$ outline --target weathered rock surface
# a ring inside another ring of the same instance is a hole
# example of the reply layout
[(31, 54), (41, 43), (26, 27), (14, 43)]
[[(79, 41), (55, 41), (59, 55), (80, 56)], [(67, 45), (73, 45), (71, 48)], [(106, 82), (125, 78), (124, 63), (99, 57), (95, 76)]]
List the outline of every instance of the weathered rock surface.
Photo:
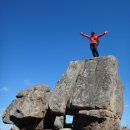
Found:
[[(75, 89), (71, 99), (72, 107), (76, 109), (106, 109), (115, 113), (122, 113), (123, 111), (123, 97), (122, 92), (123, 94), (122, 86), (118, 74), (118, 63), (115, 57), (110, 56), (108, 57), (101, 57), (97, 58), (94, 60), (90, 60), (86, 61), (84, 67), (83, 71), (81, 71), (77, 79), (77, 81), (75, 85)], [(119, 95), (121, 96), (119, 102)], [(120, 91), (120, 95), (119, 93)]]
[(80, 71), (83, 67), (84, 63), (84, 61), (79, 62), (77, 61), (73, 62), (71, 62), (67, 70), (62, 77), (57, 83), (55, 86), (54, 90), (50, 98), (49, 102), (49, 106), (52, 111), (56, 113), (63, 114), (65, 114), (67, 103), (68, 102), (70, 98), (73, 93), (73, 92), (77, 78), (78, 74), (79, 76)]
[(60, 129), (64, 128), (64, 116), (58, 116), (55, 118), (54, 125), (56, 129)]
[(50, 92), (49, 88), (40, 84), (35, 86), (30, 89), (21, 91), (21, 92), (16, 95), (17, 99), (12, 102), (6, 110), (3, 116), (3, 122), (5, 123), (9, 123), (14, 124), (20, 128), (20, 129), (24, 128), (25, 129), (31, 129), (33, 130), (33, 127), (37, 126), (42, 120), (45, 116), (46, 113), (48, 109), (48, 98), (50, 94), (49, 92)]
[[(111, 128), (117, 130), (119, 129), (120, 121), (122, 115), (123, 109), (123, 87), (120, 79), (118, 75), (118, 62), (114, 56), (109, 56), (107, 57), (101, 57), (90, 59), (91, 60), (75, 61), (71, 62), (67, 70), (60, 80), (57, 83), (55, 87), (51, 97), (49, 101), (49, 105), (52, 112), (57, 113), (62, 115), (67, 114), (74, 115), (74, 117), (73, 126), (79, 129), (90, 129), (95, 130), (102, 129), (104, 125), (104, 129), (108, 128), (108, 130)], [(90, 123), (90, 126), (93, 124), (94, 127), (90, 128), (87, 123), (88, 119), (92, 119)], [(82, 117), (85, 121), (85, 127), (81, 125), (84, 121), (83, 122), (82, 121)], [(101, 122), (100, 119), (103, 120), (101, 124), (97, 122)], [(92, 121), (95, 120), (95, 123)]]
[[(24, 90), (17, 94), (17, 99), (13, 101), (11, 105), (7, 108), (3, 117), (3, 122), (10, 123), (14, 124), (19, 127), (20, 130), (37, 130), (58, 129), (65, 130), (63, 129), (86, 130), (119, 130), (120, 126), (120, 122), (123, 111), (123, 86), (120, 79), (118, 75), (118, 62), (114, 56), (108, 56), (106, 57), (101, 57), (93, 58), (88, 60), (76, 61), (72, 61), (66, 71), (61, 78), (56, 84), (52, 93), (51, 94), (49, 88), (42, 85), (35, 86), (30, 89)], [(74, 117), (72, 124), (70, 125), (65, 124), (65, 115), (73, 115)]]

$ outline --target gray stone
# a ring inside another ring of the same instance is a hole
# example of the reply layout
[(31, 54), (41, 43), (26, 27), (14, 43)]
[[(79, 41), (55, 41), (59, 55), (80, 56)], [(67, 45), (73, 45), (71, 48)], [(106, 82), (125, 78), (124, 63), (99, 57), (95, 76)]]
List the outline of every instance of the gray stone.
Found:
[[(109, 57), (103, 57), (95, 58), (91, 60), (86, 60), (84, 67), (84, 71), (80, 72), (80, 73), (77, 79), (71, 101), (72, 105), (72, 108), (81, 110), (82, 109), (106, 109), (115, 113), (122, 113), (123, 111), (123, 88), (121, 82), (119, 84), (118, 67), (118, 63), (115, 57), (111, 56), (107, 56)], [(119, 101), (117, 103), (117, 100), (121, 100)], [(119, 111), (119, 107), (120, 105), (120, 109)]]
[(81, 110), (77, 113), (80, 115), (84, 115), (92, 117), (101, 118), (107, 117), (114, 118), (116, 116), (113, 112), (106, 110), (98, 109), (100, 110)]
[(124, 102), (123, 98), (124, 100), (123, 96), (124, 88), (122, 85), (120, 77), (118, 77), (117, 80), (117, 86), (115, 96), (116, 94), (116, 106), (115, 104), (116, 109), (116, 113), (119, 117), (121, 119), (123, 113), (124, 107)]
[(65, 114), (67, 102), (68, 102), (73, 92), (73, 88), (74, 89), (77, 78), (77, 77), (79, 74), (84, 64), (84, 61), (79, 61), (81, 62), (75, 61), (74, 61), (70, 63), (68, 68), (62, 77), (57, 83), (55, 86), (54, 90), (50, 98), (49, 102), (49, 106), (52, 112), (63, 114)]
[[(13, 101), (5, 111), (3, 115), (3, 122), (5, 123), (9, 123), (17, 125), (21, 130), (21, 128), (28, 129), (32, 129), (32, 127), (37, 127), (38, 124), (42, 121), (45, 116), (46, 113), (48, 109), (48, 102), (49, 88), (45, 86), (41, 85), (36, 85), (38, 86), (35, 86), (30, 89), (21, 91), (21, 92), (16, 95), (17, 99)], [(31, 125), (29, 124), (32, 123)], [(41, 124), (43, 124), (42, 122)]]
[(64, 116), (56, 116), (54, 124), (55, 128), (60, 129), (64, 128)]
[(41, 84), (38, 84), (32, 87), (32, 88), (20, 91), (16, 96), (18, 98), (24, 97), (30, 93), (30, 91), (36, 91), (37, 90), (43, 92), (50, 92), (50, 91), (49, 87), (45, 86)]
[[(84, 123), (82, 128), (81, 126), (80, 129), (84, 128), (84, 124), (86, 130), (90, 128), (89, 127), (87, 122), (90, 118), (90, 124), (94, 126), (92, 129), (98, 130), (98, 128), (103, 129), (103, 125), (105, 130), (106, 129), (119, 129), (120, 120), (122, 115), (123, 109), (123, 86), (120, 79), (118, 75), (118, 62), (114, 56), (108, 56), (106, 57), (100, 57), (82, 61), (71, 62), (67, 70), (60, 80), (56, 85), (53, 93), (51, 98), (50, 99), (50, 107), (53, 112), (64, 114), (69, 112), (70, 115), (74, 115), (74, 119), (74, 124), (80, 122), (79, 118), (80, 119), (82, 120), (82, 116), (85, 121), (81, 122), (81, 124)], [(102, 122), (101, 124), (99, 123), (98, 125), (98, 122)], [(78, 111), (78, 115), (75, 115), (77, 113)], [(76, 125), (76, 126), (80, 124), (80, 123)], [(95, 120), (96, 122), (93, 121)]]
[(17, 104), (17, 100), (13, 100), (11, 104), (7, 107), (2, 116), (2, 119), (5, 124), (13, 124), (13, 123), (10, 119), (10, 115), (11, 113), (15, 113), (15, 109), (16, 111), (15, 107)]
[[(114, 56), (108, 56), (106, 57), (98, 57), (90, 59), (79, 61), (72, 61), (69, 65), (67, 69), (61, 78), (56, 84), (52, 93), (49, 88), (39, 84), (39, 85), (34, 86), (30, 89), (24, 90), (20, 92), (16, 95), (17, 99), (13, 101), (5, 111), (3, 118), (3, 123), (9, 123), (14, 124), (18, 126), (20, 130), (35, 130), (52, 129), (56, 128), (58, 130), (69, 130), (73, 129), (78, 130), (120, 130), (120, 121), (122, 116), (124, 104), (123, 99), (123, 91), (124, 91), (122, 83), (118, 74), (118, 62)], [(64, 124), (64, 115), (72, 115), (74, 116), (72, 124)]]

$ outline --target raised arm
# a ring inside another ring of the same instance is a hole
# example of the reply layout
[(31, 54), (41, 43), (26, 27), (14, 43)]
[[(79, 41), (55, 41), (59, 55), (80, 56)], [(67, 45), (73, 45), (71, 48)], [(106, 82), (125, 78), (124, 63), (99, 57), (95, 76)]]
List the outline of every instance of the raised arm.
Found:
[(110, 32), (106, 31), (105, 32), (98, 35), (97, 37), (99, 38), (103, 36), (104, 35), (109, 33)]
[(90, 36), (86, 34), (83, 34), (81, 31), (80, 34), (81, 35), (88, 38), (89, 40), (90, 38)]

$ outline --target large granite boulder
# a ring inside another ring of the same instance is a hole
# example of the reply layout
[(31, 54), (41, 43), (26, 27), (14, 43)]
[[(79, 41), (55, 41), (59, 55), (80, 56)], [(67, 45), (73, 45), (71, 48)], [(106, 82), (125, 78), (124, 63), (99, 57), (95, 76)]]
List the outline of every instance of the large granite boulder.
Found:
[[(106, 109), (115, 113), (122, 113), (123, 111), (123, 94), (122, 96), (123, 91), (122, 88), (123, 88), (118, 75), (118, 63), (115, 57), (111, 56), (107, 57), (101, 57), (91, 60), (87, 60), (84, 65), (83, 71), (81, 71), (77, 78), (77, 82), (75, 84), (74, 91), (72, 96), (71, 103), (72, 107), (76, 109)], [(120, 94), (120, 99), (119, 97)], [(120, 111), (119, 109), (120, 107)]]
[[(64, 74), (61, 78), (57, 83), (49, 101), (49, 106), (52, 112), (62, 115), (68, 114), (70, 115), (74, 115), (74, 117), (73, 126), (77, 128), (82, 130), (82, 129), (86, 130), (90, 129), (93, 130), (97, 130), (104, 126), (105, 127), (101, 130), (108, 128), (108, 130), (111, 128), (114, 130), (118, 130), (120, 125), (120, 120), (122, 115), (124, 103), (123, 105), (123, 86), (120, 79), (118, 75), (118, 62), (114, 56), (109, 56), (105, 57), (99, 57), (86, 60), (78, 61), (72, 61)], [(91, 127), (92, 123), (94, 127), (89, 128), (89, 123)], [(82, 117), (84, 121), (85, 120), (84, 124), (82, 124)], [(101, 125), (97, 122), (101, 122), (102, 121)], [(87, 111), (82, 111), (82, 110), (86, 110)], [(90, 122), (87, 120), (91, 120)]]
[(20, 129), (34, 130), (37, 127), (42, 127), (43, 129), (43, 123), (41, 123), (46, 114), (46, 113), (48, 109), (48, 101), (50, 93), (50, 91), (49, 87), (44, 86), (40, 84), (35, 86), (34, 86), (30, 89), (24, 90), (20, 92), (16, 95), (17, 99), (14, 100), (5, 111), (5, 112), (3, 116), (3, 122), (5, 123), (14, 124)]
[(75, 115), (74, 116), (73, 124), (76, 129), (91, 130), (101, 130), (99, 129), (106, 130), (119, 130), (120, 128), (120, 121), (123, 111), (123, 87), (120, 79), (118, 75), (118, 63), (115, 57), (111, 56), (107, 56), (109, 57), (100, 57), (95, 59), (89, 60), (86, 61), (84, 67), (83, 71), (81, 71), (77, 79), (77, 80), (73, 94), (71, 98), (71, 111), (75, 110), (75, 109), (79, 112)]
[[(56, 84), (52, 93), (51, 94), (49, 88), (42, 85), (35, 86), (30, 89), (24, 90), (17, 94), (17, 99), (13, 101), (10, 105), (6, 110), (3, 116), (3, 123), (9, 123), (14, 124), (21, 130), (34, 130), (53, 129), (62, 130), (66, 129), (81, 130), (120, 130), (120, 121), (122, 116), (123, 110), (123, 86), (119, 77), (118, 72), (118, 62), (114, 56), (108, 56), (106, 57), (98, 57), (86, 60), (76, 61), (71, 61), (67, 69), (60, 79)], [(74, 116), (72, 124), (65, 124), (65, 115), (72, 115)]]
[(83, 67), (84, 63), (84, 61), (79, 62), (77, 61), (70, 63), (68, 68), (64, 74), (61, 78), (57, 83), (55, 86), (54, 90), (50, 98), (49, 102), (49, 106), (52, 112), (54, 112), (58, 114), (64, 115), (66, 111), (66, 106), (70, 98), (73, 93), (73, 92), (77, 78), (80, 72)]

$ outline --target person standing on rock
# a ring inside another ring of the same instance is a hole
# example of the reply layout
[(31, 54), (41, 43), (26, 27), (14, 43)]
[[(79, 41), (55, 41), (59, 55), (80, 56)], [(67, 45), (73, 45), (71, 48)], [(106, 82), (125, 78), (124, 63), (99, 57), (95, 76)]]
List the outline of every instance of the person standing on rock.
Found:
[(81, 35), (89, 39), (90, 41), (90, 47), (94, 58), (95, 57), (99, 57), (99, 53), (97, 49), (97, 48), (99, 41), (98, 39), (104, 35), (109, 33), (107, 32), (109, 31), (105, 31), (105, 32), (98, 35), (97, 36), (95, 32), (91, 32), (91, 36), (90, 36), (86, 34), (82, 34), (84, 33), (80, 32)]

